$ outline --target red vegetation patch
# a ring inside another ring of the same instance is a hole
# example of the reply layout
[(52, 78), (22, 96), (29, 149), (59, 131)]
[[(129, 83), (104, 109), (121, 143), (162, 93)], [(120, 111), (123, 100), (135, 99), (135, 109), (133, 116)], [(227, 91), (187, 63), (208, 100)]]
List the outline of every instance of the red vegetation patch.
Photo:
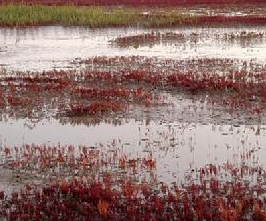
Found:
[(134, 89), (120, 88), (100, 89), (96, 88), (80, 87), (74, 88), (73, 93), (73, 94), (77, 94), (83, 98), (98, 98), (107, 99), (124, 98), (128, 100), (134, 100), (139, 99), (137, 100), (148, 99), (152, 99), (152, 96), (146, 92), (143, 88)]
[[(75, 64), (79, 64), (80, 65), (84, 64), (87, 70), (100, 71), (106, 70), (115, 72), (120, 71), (130, 71), (139, 70), (149, 72), (158, 72), (159, 69), (161, 73), (174, 73), (181, 70), (186, 73), (187, 72), (212, 73), (218, 73), (225, 74), (232, 71), (245, 71), (255, 75), (255, 74), (260, 73), (266, 71), (265, 65), (257, 63), (252, 60), (248, 60), (250, 61), (236, 59), (216, 58), (195, 58), (182, 60), (164, 59), (160, 59), (156, 57), (132, 56), (119, 56), (111, 57), (101, 56), (97, 56), (84, 60), (72, 62)], [(192, 33), (191, 36), (196, 36), (198, 33)]]
[(123, 148), (119, 143), (113, 142), (110, 145), (97, 147), (83, 146), (76, 147), (72, 145), (66, 146), (61, 145), (55, 146), (45, 145), (25, 144), (20, 147), (13, 147), (5, 146), (1, 152), (1, 158), (4, 163), (3, 168), (12, 170), (14, 176), (20, 176), (24, 175), (24, 181), (27, 180), (27, 175), (31, 175), (29, 179), (33, 178), (30, 182), (34, 182), (34, 177), (37, 181), (40, 177), (42, 181), (42, 185), (47, 183), (47, 181), (56, 180), (63, 178), (72, 177), (77, 175), (95, 177), (101, 177), (107, 173), (111, 173), (113, 168), (117, 168), (115, 173), (119, 178), (119, 174), (124, 177), (131, 173), (136, 174), (140, 174), (140, 172), (144, 174), (154, 170), (156, 166), (156, 160), (149, 154), (145, 154), (141, 157), (135, 158), (124, 153)]
[(127, 82), (133, 82), (136, 84), (145, 84), (158, 86), (163, 88), (170, 87), (187, 91), (194, 93), (200, 93), (204, 92), (211, 93), (225, 93), (226, 95), (230, 95), (235, 98), (237, 97), (245, 102), (249, 102), (251, 100), (259, 100), (263, 103), (265, 101), (266, 83), (264, 79), (265, 74), (263, 73), (253, 75), (252, 73), (235, 71), (222, 75), (209, 73), (177, 72), (169, 74), (162, 74), (158, 72), (149, 72), (138, 70), (140, 71), (128, 71), (116, 73), (106, 72), (84, 72), (83, 75), (88, 81), (97, 79), (102, 81), (126, 83)]
[[(240, 61), (229, 59), (196, 59), (180, 61), (166, 60), (162, 61), (155, 58), (142, 58), (134, 57), (116, 57), (112, 58), (98, 57), (79, 62), (85, 63), (88, 70), (83, 72), (82, 75), (87, 81), (95, 80), (103, 82), (113, 82), (126, 84), (130, 82), (144, 87), (148, 86), (155, 86), (158, 90), (173, 89), (194, 94), (209, 94), (209, 102), (213, 104), (226, 105), (233, 109), (242, 108), (255, 113), (260, 113), (263, 111), (266, 98), (265, 93), (266, 84), (265, 77), (266, 70), (264, 65), (256, 64), (252, 62)], [(109, 71), (100, 71), (108, 66)], [(127, 69), (128, 66), (133, 66), (134, 70)], [(218, 94), (218, 99), (216, 98)]]
[(110, 111), (114, 112), (116, 111), (120, 111), (125, 109), (126, 105), (119, 103), (121, 102), (109, 101), (102, 101), (98, 102), (94, 102), (89, 105), (86, 106), (81, 104), (70, 104), (70, 106), (69, 110), (66, 111), (66, 115), (69, 116), (80, 116), (96, 114), (96, 113), (98, 114)]
[(181, 42), (179, 41), (183, 42), (185, 41), (185, 37), (184, 34), (171, 32), (164, 33), (156, 32), (152, 32), (150, 33), (142, 34), (138, 35), (130, 36), (119, 37), (112, 41), (110, 42), (114, 45), (121, 47), (127, 47), (131, 46), (135, 47), (139, 47), (143, 45), (146, 45), (151, 46), (157, 43), (164, 42), (174, 42), (176, 41)]
[[(259, 167), (249, 167), (245, 165), (238, 167), (228, 164), (222, 166), (208, 165), (197, 172), (199, 178), (198, 183), (188, 179), (186, 185), (180, 186), (174, 184), (169, 186), (161, 182), (154, 184), (145, 183), (137, 184), (130, 179), (117, 181), (114, 182), (113, 176), (108, 175), (101, 179), (77, 178), (71, 181), (61, 181), (55, 184), (49, 185), (41, 189), (34, 187), (28, 186), (20, 192), (15, 192), (9, 197), (2, 191), (0, 195), (1, 205), (0, 204), (1, 211), (0, 216), (8, 220), (29, 220), (33, 218), (39, 220), (84, 220), (88, 219), (97, 220), (196, 220), (219, 220), (223, 221), (238, 220), (256, 220), (261, 221), (266, 219), (265, 194), (265, 171)], [(257, 179), (249, 182), (245, 180), (245, 176), (252, 177), (257, 177)], [(219, 180), (226, 175), (226, 180)]]
[(196, 19), (197, 22), (195, 23), (202, 24), (210, 24), (214, 23), (221, 24), (229, 23), (244, 24), (265, 24), (266, 20), (266, 16), (254, 15), (235, 16), (226, 16), (220, 15), (216, 16), (216, 15), (214, 16), (198, 16)]
[(28, 98), (15, 97), (15, 96), (10, 95), (7, 97), (7, 101), (10, 106), (26, 106), (30, 104), (31, 100)]
[[(25, 116), (36, 115), (46, 115), (50, 112), (52, 116), (60, 116), (64, 115), (71, 116), (80, 116), (110, 113), (126, 110), (131, 104), (149, 106), (155, 104), (163, 103), (159, 96), (155, 93), (174, 91), (195, 96), (204, 94), (208, 95), (208, 102), (213, 105), (217, 105), (229, 106), (232, 111), (240, 108), (259, 115), (264, 112), (265, 108), (266, 94), (266, 83), (265, 78), (266, 70), (263, 65), (257, 65), (253, 63), (242, 62), (240, 70), (235, 68), (239, 65), (235, 60), (210, 59), (206, 59), (183, 61), (176, 61), (168, 60), (162, 61), (151, 58), (142, 60), (138, 57), (133, 57), (129, 58), (123, 57), (108, 58), (102, 57), (97, 57), (79, 62), (86, 64), (87, 69), (78, 72), (72, 71), (52, 71), (40, 73), (14, 73), (10, 76), (2, 77), (0, 81), (2, 88), (0, 92), (1, 101), (0, 105), (2, 113), (12, 113), (12, 115), (18, 113)], [(109, 70), (100, 70), (105, 68)]]
[(0, 94), (1, 101), (0, 104), (0, 110), (4, 113), (26, 117), (36, 117), (46, 115), (54, 116), (54, 114), (73, 116), (92, 115), (99, 114), (97, 115), (125, 110), (130, 104), (147, 105), (151, 104), (155, 97), (145, 89), (140, 87), (136, 88), (127, 85), (126, 87), (114, 84), (111, 85), (107, 82), (100, 82), (100, 85), (97, 81), (89, 82), (80, 73), (68, 71), (47, 71), (49, 72), (37, 73), (22, 73), (20, 72), (14, 73), (10, 76), (4, 76), (0, 79), (0, 83), (2, 87)]

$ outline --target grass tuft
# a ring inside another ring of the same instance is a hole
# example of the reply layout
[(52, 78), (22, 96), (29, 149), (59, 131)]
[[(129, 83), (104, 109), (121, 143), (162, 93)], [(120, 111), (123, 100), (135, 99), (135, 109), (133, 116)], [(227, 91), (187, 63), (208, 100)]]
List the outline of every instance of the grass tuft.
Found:
[(36, 5), (34, 6), (9, 4), (0, 6), (0, 26), (25, 26), (48, 25), (60, 25), (69, 26), (73, 25), (88, 26), (93, 28), (102, 27), (132, 26), (136, 26), (138, 25), (146, 27), (170, 26), (182, 24), (184, 22), (186, 23), (191, 20), (190, 16), (184, 15), (181, 11), (177, 9), (165, 12), (162, 12), (157, 9), (153, 10), (149, 15), (145, 15), (141, 9), (131, 8), (122, 8), (115, 7), (115, 8), (95, 6), (82, 7), (70, 6), (46, 6)]

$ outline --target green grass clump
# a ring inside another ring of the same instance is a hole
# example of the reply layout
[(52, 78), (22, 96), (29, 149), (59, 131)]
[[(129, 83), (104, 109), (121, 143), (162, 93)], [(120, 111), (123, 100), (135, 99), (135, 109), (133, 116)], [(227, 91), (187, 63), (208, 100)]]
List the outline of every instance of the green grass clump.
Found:
[(68, 26), (75, 25), (88, 26), (93, 28), (102, 27), (127, 26), (136, 26), (138, 25), (146, 27), (163, 27), (178, 25), (185, 23), (190, 23), (194, 22), (194, 18), (191, 17), (182, 13), (178, 9), (173, 10), (167, 9), (165, 12), (158, 9), (153, 10), (148, 16), (144, 16), (142, 9), (132, 8), (112, 8), (92, 6), (90, 7), (62, 6), (43, 6), (37, 5), (33, 6), (21, 5), (14, 5), (10, 4), (0, 6), (0, 26), (7, 26), (16, 27), (25, 26), (48, 25), (61, 25)]

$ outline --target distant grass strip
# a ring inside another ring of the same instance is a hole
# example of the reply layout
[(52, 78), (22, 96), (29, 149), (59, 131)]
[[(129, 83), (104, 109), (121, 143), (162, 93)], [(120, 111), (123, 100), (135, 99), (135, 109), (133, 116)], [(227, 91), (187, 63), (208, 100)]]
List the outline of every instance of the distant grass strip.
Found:
[(114, 7), (112, 8), (92, 6), (88, 7), (64, 6), (42, 6), (38, 5), (34, 6), (20, 5), (4, 5), (0, 6), (0, 26), (17, 27), (43, 25), (54, 25), (73, 26), (71, 25), (88, 26), (93, 28), (104, 27), (131, 26), (156, 27), (168, 27), (195, 22), (195, 18), (184, 13), (183, 13), (178, 9), (154, 9), (150, 14), (146, 14), (141, 10), (143, 9)]
[(215, 24), (221, 25), (229, 23), (247, 25), (249, 24), (266, 25), (266, 15), (235, 15), (231, 16), (221, 15), (195, 15), (190, 14), (183, 9), (177, 7), (161, 8), (149, 8), (147, 9), (141, 8), (110, 6), (60, 6), (22, 5), (9, 4), (7, 5), (0, 5), (0, 27), (19, 27), (45, 25), (79, 26), (85, 26), (93, 28), (114, 27), (127, 27), (131, 26), (136, 27), (170, 27), (184, 25), (206, 25)]

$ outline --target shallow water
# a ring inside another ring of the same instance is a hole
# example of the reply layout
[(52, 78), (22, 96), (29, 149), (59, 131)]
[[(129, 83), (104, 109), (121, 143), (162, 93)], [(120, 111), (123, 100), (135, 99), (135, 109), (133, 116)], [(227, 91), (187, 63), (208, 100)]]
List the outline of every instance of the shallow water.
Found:
[(178, 33), (183, 33), (186, 37), (193, 33), (199, 36), (195, 40), (190, 38), (184, 42), (175, 42), (161, 43), (149, 46), (121, 48), (112, 46), (110, 41), (121, 36), (136, 35), (144, 32), (148, 33), (155, 30), (149, 29), (122, 28), (108, 29), (91, 29), (80, 27), (71, 27), (49, 26), (34, 28), (18, 29), (0, 28), (0, 64), (9, 70), (22, 70), (27, 71), (31, 70), (36, 71), (54, 69), (65, 69), (74, 68), (70, 61), (78, 58), (85, 59), (89, 57), (100, 56), (127, 56), (134, 55), (175, 59), (210, 58), (227, 58), (249, 60), (253, 59), (261, 63), (266, 62), (266, 36), (259, 39), (249, 40), (223, 41), (217, 40), (217, 36), (221, 36), (225, 34), (245, 32), (266, 32), (266, 26), (253, 27), (221, 28), (184, 28), (162, 29), (155, 29), (163, 33), (171, 31)]
[[(241, 114), (233, 119), (222, 107), (216, 109), (206, 103), (200, 101), (200, 97), (187, 96), (165, 92), (171, 104), (148, 108), (140, 107), (130, 110), (123, 115), (119, 115), (120, 119), (116, 119), (118, 123), (100, 121), (94, 124), (77, 123), (62, 119), (39, 119), (35, 122), (23, 119), (0, 118), (0, 146), (20, 146), (25, 143), (75, 145), (98, 146), (102, 144), (107, 147), (110, 142), (117, 141), (124, 151), (132, 157), (137, 157), (152, 152), (157, 164), (156, 173), (160, 180), (169, 183), (182, 180), (185, 174), (211, 163), (220, 165), (229, 162), (236, 164), (244, 163), (265, 166), (266, 148), (266, 129), (265, 120), (253, 115), (247, 115), (248, 121)], [(229, 58), (247, 61), (253, 60), (264, 65), (266, 58), (266, 41), (265, 36), (259, 39), (227, 41), (223, 41), (219, 36), (243, 31), (266, 32), (266, 26), (254, 27), (222, 28), (181, 28), (156, 30), (162, 32), (172, 31), (182, 33), (189, 38), (184, 42), (171, 42), (133, 47), (117, 47), (109, 42), (120, 36), (141, 34), (140, 33), (153, 31), (146, 29), (90, 29), (73, 27), (69, 28), (55, 26), (23, 29), (0, 29), (0, 65), (8, 70), (35, 71), (54, 69), (73, 69), (78, 67), (73, 61), (98, 56), (129, 56), (134, 55), (164, 58), (179, 60), (203, 58)], [(0, 188), (8, 188), (8, 181), (3, 181)], [(189, 36), (196, 33), (198, 38), (193, 40)], [(9, 180), (10, 173), (4, 171), (4, 176)]]
[(0, 122), (1, 134), (1, 146), (21, 146), (26, 143), (57, 145), (82, 145), (99, 147), (99, 144), (106, 146), (115, 140), (120, 145), (124, 153), (133, 158), (136, 158), (148, 152), (152, 152), (157, 164), (157, 173), (159, 180), (169, 182), (180, 181), (189, 170), (196, 170), (210, 163), (217, 165), (221, 165), (227, 162), (239, 165), (244, 162), (249, 164), (266, 166), (265, 162), (266, 152), (265, 145), (266, 125), (222, 125), (190, 123), (180, 123), (176, 122), (159, 124), (153, 121), (148, 123), (132, 120), (124, 124), (115, 126), (110, 124), (102, 123), (98, 125), (88, 127), (83, 125), (73, 126), (69, 124), (62, 125), (56, 120), (38, 122), (33, 129), (25, 126), (27, 124), (25, 120), (10, 120), (6, 122)]

